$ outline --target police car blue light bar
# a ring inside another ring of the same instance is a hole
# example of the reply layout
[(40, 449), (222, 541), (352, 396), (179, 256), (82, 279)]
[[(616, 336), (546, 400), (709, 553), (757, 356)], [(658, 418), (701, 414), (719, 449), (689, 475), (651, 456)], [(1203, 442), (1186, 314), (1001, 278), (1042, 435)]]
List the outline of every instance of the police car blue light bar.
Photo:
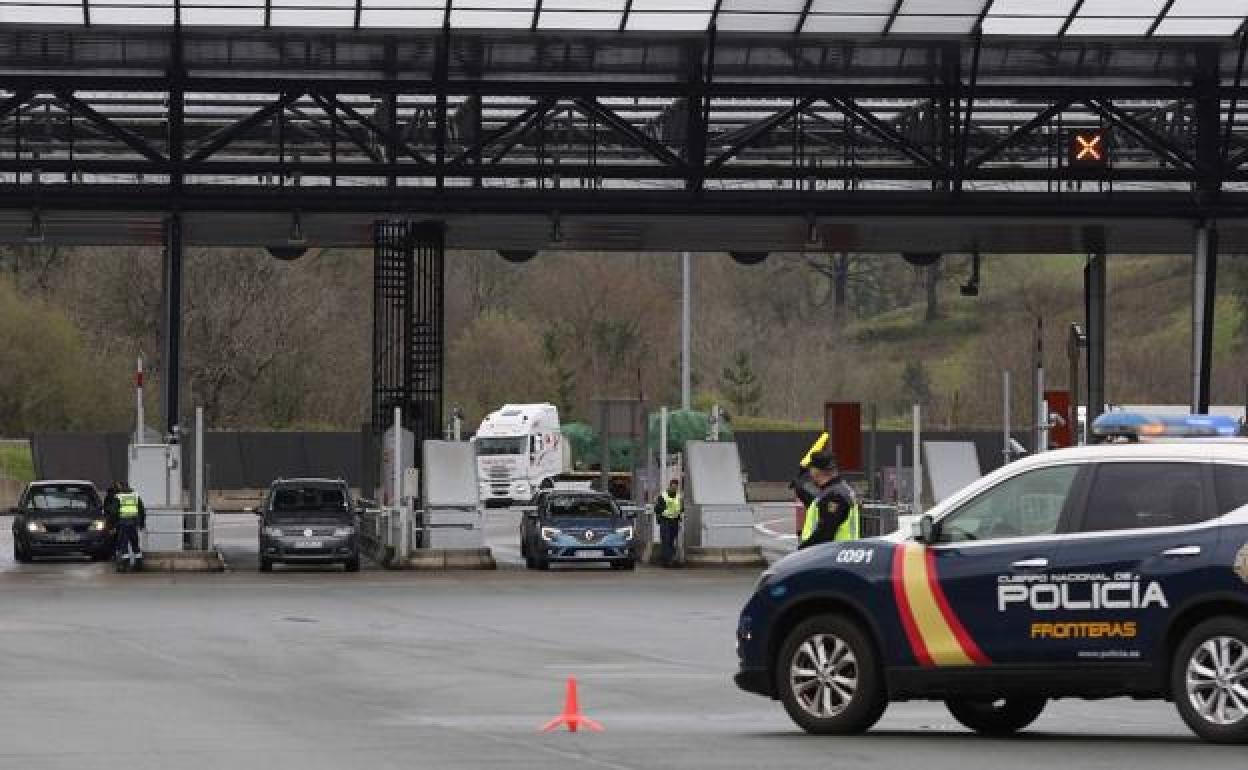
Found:
[(1124, 438), (1132, 440), (1151, 438), (1187, 438), (1232, 437), (1241, 435), (1241, 423), (1230, 416), (1192, 414), (1180, 416), (1170, 416), (1152, 415), (1134, 412), (1110, 412), (1101, 415), (1093, 422), (1092, 431), (1094, 435), (1103, 438)]

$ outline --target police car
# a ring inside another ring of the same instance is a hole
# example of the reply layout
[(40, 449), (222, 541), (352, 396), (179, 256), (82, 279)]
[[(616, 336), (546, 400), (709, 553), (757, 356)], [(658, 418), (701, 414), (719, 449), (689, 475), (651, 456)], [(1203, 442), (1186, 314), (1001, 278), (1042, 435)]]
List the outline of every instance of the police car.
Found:
[(1049, 452), (1019, 460), (981, 479), (932, 509), (913, 533), (811, 547), (784, 558), (765, 572), (739, 618), (737, 683), (742, 689), (781, 700), (795, 723), (811, 733), (842, 734), (866, 731), (882, 716), (888, 702), (915, 699), (944, 700), (956, 721), (982, 734), (1007, 735), (1025, 728), (1039, 716), (1050, 699), (1125, 697), (1172, 700), (1189, 728), (1208, 741), (1248, 743), (1248, 439), (1223, 437), (1237, 432), (1238, 424), (1201, 416), (1176, 421), (1116, 415), (1094, 426), (1104, 439), (1133, 439)]

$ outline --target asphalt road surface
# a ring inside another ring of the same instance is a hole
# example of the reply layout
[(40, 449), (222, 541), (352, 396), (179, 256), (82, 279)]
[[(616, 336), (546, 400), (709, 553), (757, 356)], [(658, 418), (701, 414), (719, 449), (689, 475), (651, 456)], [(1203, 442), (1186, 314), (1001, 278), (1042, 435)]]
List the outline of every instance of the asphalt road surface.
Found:
[[(260, 574), (239, 564), (228, 574), (116, 575), (105, 565), (69, 561), (14, 565), (7, 518), (0, 520), (0, 731), (0, 768), (267, 768), (760, 768), (1081, 768), (1242, 768), (1244, 749), (1207, 746), (1190, 736), (1169, 704), (1116, 701), (1055, 703), (1028, 733), (1015, 740), (983, 740), (958, 727), (939, 704), (894, 704), (874, 732), (854, 738), (812, 738), (797, 731), (777, 704), (737, 691), (731, 682), (735, 617), (756, 576), (751, 572), (562, 570), (536, 574), (516, 567), (508, 557), (496, 573), (417, 573), (304, 570)], [(578, 677), (583, 711), (605, 725), (605, 733), (539, 733), (537, 727), (560, 711), (567, 676)], [(255, 524), (240, 520), (221, 536), (227, 548), (242, 556)], [(490, 530), (501, 540), (511, 523), (499, 518)]]

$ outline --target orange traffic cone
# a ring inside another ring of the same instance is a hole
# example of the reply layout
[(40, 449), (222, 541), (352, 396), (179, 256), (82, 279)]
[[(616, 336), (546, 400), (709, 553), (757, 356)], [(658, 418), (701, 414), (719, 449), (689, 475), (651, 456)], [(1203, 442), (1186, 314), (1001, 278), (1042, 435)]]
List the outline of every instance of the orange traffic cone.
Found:
[(601, 724), (580, 714), (576, 677), (568, 677), (564, 711), (560, 716), (547, 723), (541, 728), (541, 732), (550, 732), (556, 729), (565, 724), (570, 732), (576, 732), (583, 725), (587, 730), (601, 732), (605, 729)]

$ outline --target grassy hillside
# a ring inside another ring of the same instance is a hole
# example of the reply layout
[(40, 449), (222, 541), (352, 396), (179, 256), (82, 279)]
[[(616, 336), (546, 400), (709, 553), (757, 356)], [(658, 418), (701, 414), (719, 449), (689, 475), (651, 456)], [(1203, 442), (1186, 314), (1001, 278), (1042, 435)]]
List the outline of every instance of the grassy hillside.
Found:
[[(850, 323), (845, 331), (875, 371), (873, 400), (896, 403), (884, 409), (888, 423), (905, 424), (904, 402), (915, 400), (902, 384), (907, 364), (919, 361), (930, 381), (929, 416), (938, 424), (963, 427), (995, 421), (1000, 410), (1002, 370), (1009, 369), (1014, 379), (1014, 412), (1017, 418), (1027, 410), (1037, 316), (1043, 316), (1047, 382), (1051, 388), (1065, 388), (1068, 380), (1067, 337), (1070, 322), (1083, 322), (1083, 256), (1034, 257), (1002, 256), (984, 259), (980, 296), (972, 298), (959, 296), (955, 280), (942, 289), (940, 319), (925, 322), (922, 306), (903, 307), (872, 319)], [(1108, 397), (1111, 402), (1186, 402), (1191, 341), (1190, 260), (1180, 257), (1121, 257), (1110, 259), (1107, 358)], [(1247, 374), (1242, 306), (1226, 288), (1216, 301), (1214, 401), (1242, 402)]]

